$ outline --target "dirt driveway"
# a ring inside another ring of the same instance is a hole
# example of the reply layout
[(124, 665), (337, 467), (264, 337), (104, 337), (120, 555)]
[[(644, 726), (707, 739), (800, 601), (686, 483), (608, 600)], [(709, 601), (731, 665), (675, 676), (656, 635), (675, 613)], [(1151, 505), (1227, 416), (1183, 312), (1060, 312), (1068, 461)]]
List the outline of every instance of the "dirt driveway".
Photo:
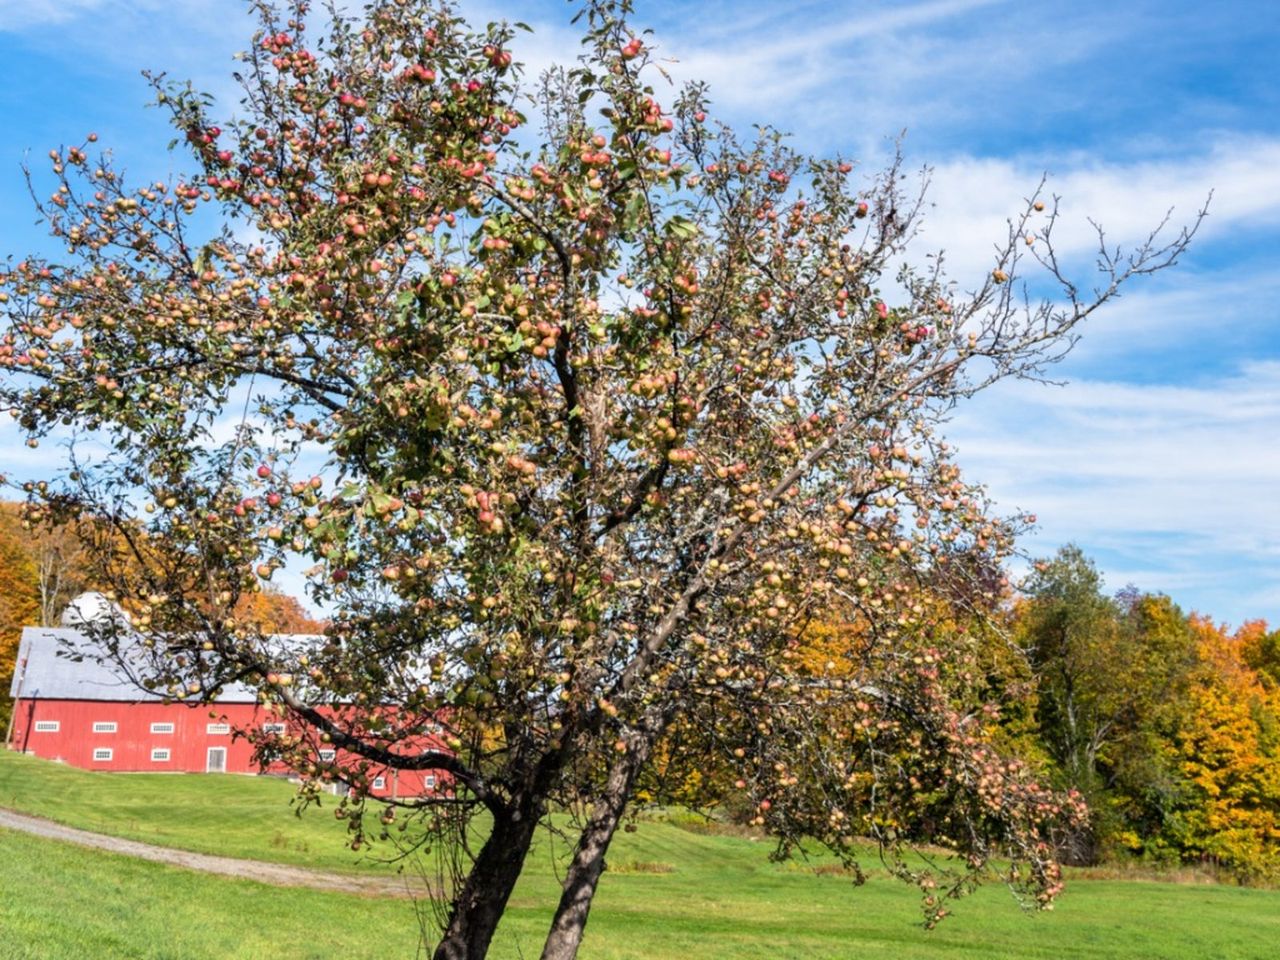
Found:
[(279, 886), (302, 887), (362, 895), (422, 898), (429, 895), (429, 890), (418, 878), (353, 876), (311, 870), (287, 865), (223, 857), (174, 849), (86, 831), (0, 807), (0, 827), (47, 838), (207, 873), (222, 875)]

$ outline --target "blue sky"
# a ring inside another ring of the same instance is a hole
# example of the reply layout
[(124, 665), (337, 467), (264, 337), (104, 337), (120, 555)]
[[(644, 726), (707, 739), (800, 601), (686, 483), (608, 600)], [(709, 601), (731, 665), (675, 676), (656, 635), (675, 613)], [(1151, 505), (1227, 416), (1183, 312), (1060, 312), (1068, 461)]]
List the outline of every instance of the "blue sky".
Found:
[[(674, 76), (710, 80), (716, 114), (738, 126), (761, 121), (789, 131), (804, 149), (858, 156), (872, 169), (902, 130), (910, 164), (933, 167), (930, 211), (917, 252), (945, 249), (952, 275), (964, 285), (984, 273), (1005, 221), (1046, 171), (1066, 213), (1059, 240), (1074, 271), (1087, 278), (1092, 263), (1088, 216), (1101, 221), (1112, 241), (1135, 242), (1173, 206), (1175, 221), (1186, 222), (1212, 189), (1211, 216), (1181, 267), (1136, 286), (1090, 321), (1078, 350), (1054, 373), (1066, 386), (1005, 383), (958, 411), (949, 432), (970, 475), (987, 483), (1001, 506), (1034, 511), (1041, 525), (1023, 546), (1041, 555), (1072, 539), (1097, 559), (1112, 590), (1131, 582), (1233, 624), (1259, 616), (1280, 624), (1280, 84), (1280, 17), (1273, 2), (928, 0), (896, 3), (637, 0), (636, 24), (651, 27)], [(127, 169), (149, 178), (183, 167), (183, 158), (164, 154), (169, 137), (138, 73), (146, 66), (189, 78), (231, 103), (231, 54), (246, 45), (251, 25), (237, 0), (0, 0), (0, 253), (20, 253), (41, 245), (18, 166), (28, 149), (37, 163), (48, 148), (97, 131)], [(563, 1), (461, 3), (475, 21), (510, 16), (537, 29), (517, 55), (534, 66), (574, 56), (577, 39)], [(0, 423), (0, 465), (32, 472), (51, 454), (26, 451), (9, 425)]]

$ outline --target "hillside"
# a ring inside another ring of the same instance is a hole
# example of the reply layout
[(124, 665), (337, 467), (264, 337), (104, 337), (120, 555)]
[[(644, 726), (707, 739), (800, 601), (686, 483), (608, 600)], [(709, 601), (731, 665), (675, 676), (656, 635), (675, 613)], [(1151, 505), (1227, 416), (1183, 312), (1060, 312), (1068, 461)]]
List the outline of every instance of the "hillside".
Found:
[[(675, 823), (641, 822), (636, 833), (620, 835), (591, 923), (582, 955), (603, 960), (835, 958), (1057, 958), (1069, 942), (1074, 957), (1258, 960), (1272, 956), (1280, 929), (1280, 893), (1224, 886), (1075, 880), (1055, 913), (1025, 916), (997, 884), (958, 904), (957, 915), (931, 933), (920, 928), (915, 891), (878, 875), (862, 889), (815, 863), (770, 864), (767, 845), (744, 838), (694, 832)], [(414, 903), (290, 889), (278, 889), (192, 873), (0, 831), (0, 926), (24, 952), (0, 954), (3, 958), (136, 957), (228, 958), (408, 956), (418, 933)], [(0, 805), (30, 810), (79, 826), (191, 849), (353, 871), (392, 870), (360, 860), (341, 845), (341, 829), (324, 811), (293, 817), (285, 783), (236, 777), (93, 774), (10, 754), (0, 754)], [(553, 859), (564, 851), (544, 838), (500, 931), (494, 957), (513, 959), (535, 950), (557, 891)], [(46, 896), (50, 876), (59, 877), (59, 897)]]

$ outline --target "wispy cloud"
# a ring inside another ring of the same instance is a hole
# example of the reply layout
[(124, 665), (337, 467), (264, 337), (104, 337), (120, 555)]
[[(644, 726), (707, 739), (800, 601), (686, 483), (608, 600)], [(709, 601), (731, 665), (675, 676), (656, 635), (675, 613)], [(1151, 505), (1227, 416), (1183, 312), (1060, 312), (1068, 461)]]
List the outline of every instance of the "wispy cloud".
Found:
[(1104, 557), (1114, 587), (1131, 579), (1143, 587), (1218, 603), (1209, 612), (1232, 619), (1280, 613), (1276, 606), (1248, 608), (1249, 603), (1280, 590), (1280, 411), (1280, 360), (1245, 365), (1230, 376), (1193, 386), (1137, 384), (1081, 380), (1059, 389), (1030, 383), (1007, 383), (960, 410), (948, 432), (959, 448), (960, 463), (985, 482), (1002, 507), (1036, 511), (1042, 526), (1030, 545), (1045, 552), (1071, 539)]
[(1061, 219), (1054, 232), (1058, 254), (1078, 260), (1097, 250), (1098, 238), (1090, 219), (1105, 227), (1109, 241), (1134, 245), (1172, 209), (1174, 225), (1190, 223), (1212, 194), (1208, 217), (1201, 234), (1202, 243), (1241, 229), (1275, 226), (1280, 220), (1280, 137), (1225, 138), (1202, 149), (1158, 159), (1109, 161), (1092, 154), (1025, 157), (958, 156), (935, 165), (930, 193), (934, 203), (927, 215), (921, 241), (927, 247), (944, 249), (957, 278), (983, 273), (992, 263), (992, 243), (1007, 236), (1006, 220), (1023, 209), (1025, 200), (1048, 172), (1047, 194), (1061, 196)]
[(105, 6), (109, 0), (0, 0), (0, 32), (14, 32), (38, 26), (62, 24), (75, 19), (85, 13)]

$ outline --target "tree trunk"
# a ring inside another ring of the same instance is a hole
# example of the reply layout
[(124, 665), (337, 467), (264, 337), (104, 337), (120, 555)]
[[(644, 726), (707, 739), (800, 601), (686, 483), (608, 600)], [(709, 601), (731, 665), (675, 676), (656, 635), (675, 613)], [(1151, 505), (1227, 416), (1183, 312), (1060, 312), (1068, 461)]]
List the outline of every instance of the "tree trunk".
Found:
[(516, 808), (509, 817), (495, 818), (494, 826), (453, 905), (444, 934), (433, 955), (434, 960), (484, 960), (511, 893), (520, 875), (539, 820), (538, 812), (529, 805)]
[(593, 806), (592, 813), (582, 833), (563, 885), (562, 895), (540, 960), (574, 960), (584, 933), (592, 901), (605, 865), (604, 858), (631, 794), (634, 779), (650, 753), (650, 744), (647, 738), (638, 738), (611, 768), (601, 797)]

